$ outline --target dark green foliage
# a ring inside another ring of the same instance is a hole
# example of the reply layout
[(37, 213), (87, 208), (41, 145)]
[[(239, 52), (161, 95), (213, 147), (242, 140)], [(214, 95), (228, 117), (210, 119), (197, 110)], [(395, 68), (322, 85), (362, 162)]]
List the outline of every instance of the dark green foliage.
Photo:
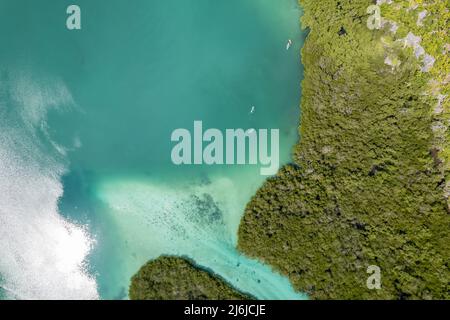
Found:
[[(302, 92), (300, 141), (294, 150), (294, 163), (282, 169), (277, 176), (267, 181), (247, 206), (239, 231), (239, 249), (249, 256), (259, 258), (289, 277), (296, 289), (309, 293), (313, 299), (436, 299), (450, 298), (449, 243), (450, 217), (444, 195), (444, 174), (434, 151), (432, 125), (432, 102), (424, 94), (425, 80), (415, 58), (406, 50), (391, 45), (389, 52), (394, 52), (402, 62), (395, 70), (384, 63), (387, 50), (381, 38), (386, 30), (372, 31), (366, 27), (366, 8), (374, 2), (370, 0), (302, 0), (304, 11), (303, 26), (309, 28), (309, 34), (302, 52), (305, 75)], [(382, 290), (369, 290), (366, 286), (368, 265), (378, 265), (382, 272)]]
[(149, 262), (141, 268), (137, 274), (133, 276), (129, 292), (130, 299), (135, 300), (241, 300), (250, 299), (250, 297), (243, 294), (230, 287), (226, 282), (210, 273), (196, 266), (189, 260), (178, 257), (161, 257), (157, 259)]

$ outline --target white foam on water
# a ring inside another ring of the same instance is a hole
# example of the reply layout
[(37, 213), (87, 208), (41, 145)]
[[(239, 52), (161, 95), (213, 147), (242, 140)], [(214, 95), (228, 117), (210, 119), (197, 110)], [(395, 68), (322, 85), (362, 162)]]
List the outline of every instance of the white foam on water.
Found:
[[(96, 280), (87, 271), (86, 258), (94, 243), (85, 228), (61, 217), (58, 211), (58, 201), (64, 192), (60, 179), (64, 171), (64, 165), (57, 158), (57, 151), (53, 156), (41, 150), (43, 142), (37, 141), (37, 132), (46, 128), (45, 118), (49, 109), (62, 107), (73, 101), (69, 92), (62, 81), (47, 78), (37, 82), (27, 73), (13, 73), (8, 83), (1, 83), (3, 94), (0, 103), (0, 164), (0, 286), (6, 293), (6, 297), (12, 299), (98, 299)], [(46, 142), (55, 146), (50, 140)]]
[(11, 97), (20, 114), (25, 125), (30, 128), (34, 128), (42, 125), (45, 121), (48, 111), (54, 109), (58, 110), (65, 109), (75, 104), (72, 95), (64, 83), (59, 79), (47, 76), (36, 76), (26, 71), (20, 71), (12, 74), (10, 84), (10, 91)]

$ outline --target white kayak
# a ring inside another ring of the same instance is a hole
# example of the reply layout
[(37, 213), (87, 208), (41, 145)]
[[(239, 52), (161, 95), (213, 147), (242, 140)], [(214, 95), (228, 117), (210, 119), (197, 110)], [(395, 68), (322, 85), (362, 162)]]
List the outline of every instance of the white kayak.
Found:
[(289, 50), (292, 45), (292, 41), (293, 40), (289, 39), (286, 46), (286, 50)]

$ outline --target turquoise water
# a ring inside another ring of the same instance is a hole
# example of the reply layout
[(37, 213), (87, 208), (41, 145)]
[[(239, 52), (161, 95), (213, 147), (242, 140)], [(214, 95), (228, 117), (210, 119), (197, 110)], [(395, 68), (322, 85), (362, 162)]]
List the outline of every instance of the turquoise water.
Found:
[[(299, 54), (304, 35), (299, 26), (300, 10), (295, 0), (193, 0), (75, 1), (82, 11), (82, 30), (68, 31), (65, 27), (65, 8), (74, 1), (0, 1), (0, 32), (4, 46), (0, 53), (0, 124), (3, 135), (0, 139), (1, 180), (3, 193), (0, 202), (9, 204), (0, 208), (0, 236), (6, 245), (0, 247), (0, 284), (8, 298), (83, 298), (123, 299), (127, 297), (129, 279), (145, 262), (162, 254), (185, 255), (220, 275), (236, 287), (263, 299), (300, 299), (306, 296), (294, 292), (288, 280), (261, 263), (242, 256), (235, 249), (239, 222), (247, 202), (266, 178), (259, 175), (260, 166), (174, 166), (170, 160), (172, 130), (179, 128), (192, 129), (194, 120), (202, 120), (205, 128), (280, 129), (281, 163), (289, 162), (290, 151), (296, 140), (302, 71)], [(287, 39), (294, 39), (292, 50), (286, 51)]]

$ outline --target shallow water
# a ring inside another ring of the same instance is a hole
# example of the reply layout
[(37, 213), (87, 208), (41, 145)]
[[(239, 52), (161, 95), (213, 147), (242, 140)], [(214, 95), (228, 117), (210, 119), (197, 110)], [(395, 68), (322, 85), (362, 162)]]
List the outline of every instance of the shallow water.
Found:
[[(9, 298), (91, 298), (126, 299), (130, 278), (143, 263), (162, 254), (186, 255), (220, 275), (233, 285), (260, 298), (281, 299), (298, 299), (306, 297), (294, 292), (288, 280), (261, 263), (242, 256), (235, 249), (237, 228), (246, 204), (265, 178), (259, 175), (260, 166), (174, 166), (171, 161), (171, 132), (178, 127), (192, 129), (194, 120), (201, 120), (206, 128), (280, 128), (281, 162), (288, 163), (291, 149), (297, 138), (298, 108), (302, 70), (298, 53), (304, 38), (299, 25), (300, 10), (294, 0), (195, 0), (75, 1), (82, 9), (82, 31), (65, 30), (65, 10), (69, 1), (6, 1), (0, 0), (0, 33), (8, 49), (0, 51), (1, 89), (0, 112), (3, 137), (0, 141), (1, 183), (3, 190), (1, 214), (0, 237), (8, 244), (0, 246), (0, 263), (1, 285)], [(285, 46), (288, 38), (294, 39), (294, 46), (287, 52)]]

